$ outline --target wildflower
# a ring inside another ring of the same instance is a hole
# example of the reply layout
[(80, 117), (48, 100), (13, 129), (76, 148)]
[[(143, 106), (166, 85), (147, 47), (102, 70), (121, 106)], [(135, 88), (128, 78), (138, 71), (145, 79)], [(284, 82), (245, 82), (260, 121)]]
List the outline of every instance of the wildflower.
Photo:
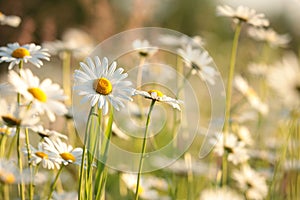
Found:
[(21, 181), (24, 183), (28, 183), (30, 180), (30, 173), (24, 170), (22, 174), (20, 174), (20, 170), (14, 165), (12, 161), (7, 160), (3, 158), (0, 158), (0, 183), (7, 184), (17, 184), (21, 182)]
[(58, 132), (53, 130), (46, 129), (41, 125), (37, 125), (39, 126), (32, 127), (31, 130), (39, 134), (42, 138), (47, 137), (52, 138), (50, 139), (62, 138), (67, 140), (68, 138), (67, 136)]
[(41, 60), (42, 59), (49, 61), (50, 60), (50, 56), (46, 49), (43, 49), (41, 46), (33, 44), (33, 43), (20, 46), (19, 43), (10, 43), (5, 47), (0, 47), (0, 63), (4, 62), (8, 62), (10, 63), (8, 69), (11, 70), (14, 66), (19, 64), (22, 61), (26, 63), (29, 62), (39, 68), (44, 64)]
[(4, 135), (7, 136), (12, 137), (14, 136), (16, 132), (16, 128), (14, 127), (9, 127), (5, 125), (1, 125), (0, 128), (0, 135)]
[(243, 141), (246, 145), (252, 146), (254, 143), (254, 142), (251, 135), (249, 129), (245, 126), (241, 126), (243, 125), (239, 126), (238, 124), (237, 130), (238, 128), (237, 133), (237, 135), (239, 139), (239, 140)]
[(247, 199), (251, 199), (260, 200), (265, 199), (265, 198), (268, 193), (268, 189), (265, 178), (258, 173), (254, 170), (248, 165), (243, 165), (240, 170), (234, 170), (232, 175), (233, 177), (237, 182), (238, 187), (244, 192), (247, 198)]
[(250, 63), (248, 66), (248, 70), (251, 74), (261, 77), (265, 77), (267, 75), (269, 66), (267, 64), (259, 63)]
[(184, 47), (189, 45), (196, 46), (204, 46), (205, 44), (204, 39), (200, 36), (196, 36), (192, 37), (192, 41), (189, 37), (182, 35), (184, 36), (177, 37), (179, 36), (169, 35), (165, 34), (167, 35), (162, 35), (159, 37), (159, 41), (163, 42), (161, 43), (170, 46), (177, 46)]
[(180, 104), (182, 104), (182, 101), (169, 97), (163, 94), (161, 91), (157, 90), (150, 90), (147, 92), (145, 91), (135, 90), (134, 95), (140, 95), (146, 98), (154, 100), (159, 102), (163, 102), (168, 104), (172, 106), (172, 107), (176, 109), (181, 110), (180, 108)]
[(12, 27), (18, 27), (21, 22), (21, 18), (19, 16), (11, 15), (6, 15), (1, 12), (0, 13), (0, 24), (3, 25), (8, 25)]
[(243, 78), (241, 76), (237, 75), (234, 79), (234, 85), (247, 99), (251, 106), (262, 114), (264, 114), (264, 115), (268, 113), (268, 105), (262, 102), (261, 100), (253, 88), (249, 86), (247, 81)]
[(41, 163), (44, 169), (45, 168), (51, 170), (56, 168), (59, 169), (60, 167), (61, 161), (58, 156), (58, 155), (52, 152), (48, 151), (43, 147), (43, 143), (41, 142), (39, 143), (38, 144), (38, 149), (36, 149), (30, 145), (30, 152), (27, 151), (27, 149), (26, 149), (23, 151), (25, 155), (28, 155), (30, 153), (31, 159), (29, 162), (33, 165), (35, 166), (40, 164)]
[(44, 79), (41, 83), (38, 77), (33, 75), (29, 69), (20, 69), (20, 77), (16, 72), (12, 71), (9, 72), (9, 82), (14, 86), (15, 90), (24, 96), (28, 101), (32, 102), (32, 107), (35, 107), (40, 114), (46, 113), (51, 122), (56, 120), (55, 114), (61, 116), (67, 113), (67, 109), (65, 105), (61, 101), (65, 100), (66, 96), (64, 95), (63, 91), (58, 84), (52, 83), (52, 79)]
[(132, 45), (135, 50), (138, 50), (140, 56), (145, 57), (149, 57), (155, 54), (158, 50), (158, 48), (150, 45), (149, 41), (145, 40), (141, 40), (137, 39), (133, 41)]
[(60, 156), (61, 160), (65, 166), (71, 163), (73, 163), (79, 165), (81, 165), (81, 162), (83, 150), (82, 148), (75, 148), (75, 150), (72, 146), (65, 143), (60, 140), (60, 138), (56, 138), (55, 140), (52, 140), (48, 138), (44, 138), (45, 140), (43, 143), (43, 148), (48, 151)]
[(280, 35), (272, 29), (270, 28), (267, 29), (263, 28), (256, 28), (250, 27), (248, 30), (248, 35), (252, 38), (258, 41), (261, 41), (266, 42), (272, 47), (287, 47), (287, 46), (291, 39), (289, 35), (287, 34)]
[(300, 67), (298, 62), (298, 58), (293, 54), (287, 54), (282, 60), (282, 61), (276, 63), (273, 68), (270, 69), (267, 78), (269, 84), (278, 94), (285, 105), (291, 108), (295, 108), (299, 107), (300, 103)]
[(253, 9), (243, 6), (239, 6), (235, 9), (227, 5), (217, 6), (217, 15), (222, 16), (229, 17), (233, 18), (234, 23), (239, 23), (244, 22), (255, 27), (265, 27), (269, 26), (269, 21), (266, 19), (264, 14), (260, 13), (255, 13), (257, 12)]
[(130, 87), (132, 83), (124, 80), (128, 75), (127, 73), (123, 73), (124, 69), (120, 68), (116, 69), (117, 63), (113, 62), (109, 68), (108, 64), (108, 60), (105, 56), (102, 61), (96, 56), (93, 61), (90, 57), (86, 59), (87, 64), (80, 62), (81, 70), (76, 70), (74, 76), (76, 86), (74, 86), (74, 90), (77, 90), (79, 95), (83, 95), (82, 103), (90, 100), (90, 105), (95, 106), (98, 102), (98, 108), (102, 110), (103, 115), (107, 115), (109, 106), (108, 103), (110, 102), (115, 109), (119, 111), (121, 107), (125, 106), (123, 102), (125, 100), (130, 101), (132, 100), (131, 96), (132, 96), (134, 90)]
[(202, 80), (207, 81), (211, 84), (215, 84), (215, 82), (214, 77), (215, 77), (217, 73), (215, 69), (211, 66), (213, 61), (211, 57), (209, 55), (207, 51), (202, 51), (202, 52), (198, 49), (193, 49), (191, 45), (188, 45), (186, 48), (177, 50), (181, 56), (182, 56), (188, 67), (189, 67), (193, 70), (192, 73), (194, 74), (198, 74), (201, 78)]
[(237, 193), (233, 190), (229, 188), (225, 187), (220, 188), (212, 189), (207, 189), (201, 192), (200, 200), (242, 200), (244, 199), (241, 195)]

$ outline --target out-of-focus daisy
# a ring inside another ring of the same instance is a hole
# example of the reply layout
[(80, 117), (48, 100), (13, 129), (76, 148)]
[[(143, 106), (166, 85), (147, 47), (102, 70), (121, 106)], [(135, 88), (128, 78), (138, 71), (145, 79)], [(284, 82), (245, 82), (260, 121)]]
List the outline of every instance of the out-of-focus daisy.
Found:
[[(166, 200), (171, 198), (158, 192), (158, 190), (161, 191), (165, 191), (166, 194), (168, 190), (168, 185), (166, 181), (163, 179), (151, 176), (144, 176), (146, 177), (141, 177), (140, 182), (140, 187), (138, 192), (140, 197), (144, 199), (159, 200)], [(122, 174), (121, 178), (126, 185), (128, 189), (133, 190), (131, 191), (135, 192), (137, 175), (135, 174)]]
[(140, 56), (145, 57), (149, 57), (155, 54), (158, 50), (158, 48), (154, 46), (150, 45), (149, 41), (147, 40), (143, 40), (137, 39), (133, 41), (132, 45), (134, 49), (138, 51)]
[(163, 94), (161, 91), (157, 90), (150, 90), (147, 92), (145, 91), (135, 90), (134, 95), (140, 95), (146, 98), (154, 100), (159, 102), (163, 102), (168, 104), (172, 106), (172, 107), (176, 109), (181, 110), (180, 108), (180, 104), (182, 104), (182, 101), (172, 98)]
[(77, 191), (73, 191), (69, 192), (58, 193), (54, 191), (53, 194), (52, 198), (54, 199), (52, 200), (77, 200), (78, 198), (78, 193)]
[(250, 63), (248, 66), (248, 71), (252, 74), (257, 76), (264, 77), (267, 75), (269, 66), (267, 64), (261, 63)]
[(245, 162), (249, 159), (249, 156), (246, 148), (245, 147), (245, 143), (241, 141), (239, 141), (237, 137), (233, 134), (231, 133), (227, 135), (226, 139), (226, 143), (224, 145), (224, 141), (223, 134), (217, 134), (215, 139), (211, 139), (210, 142), (213, 144), (215, 144), (214, 151), (217, 155), (222, 156), (226, 150), (228, 153), (228, 161), (232, 162), (235, 165)]
[(71, 52), (76, 58), (81, 57), (81, 58), (86, 56), (90, 53), (94, 46), (94, 43), (92, 39), (87, 33), (83, 31), (78, 29), (72, 28), (63, 33), (62, 38), (62, 40), (51, 41), (43, 43), (43, 47), (47, 48), (51, 54), (58, 55), (65, 51)]
[(273, 68), (271, 68), (269, 72), (267, 77), (269, 85), (276, 91), (285, 105), (291, 108), (298, 108), (300, 104), (300, 67), (298, 62), (298, 58), (293, 54), (287, 54), (283, 59), (283, 60), (275, 64)]
[(217, 6), (217, 15), (221, 16), (230, 17), (233, 19), (234, 23), (237, 23), (244, 22), (250, 25), (257, 27), (265, 27), (269, 26), (269, 21), (266, 19), (264, 14), (260, 13), (255, 13), (257, 12), (253, 9), (243, 6), (239, 6), (235, 9), (227, 5)]
[(29, 62), (39, 68), (43, 65), (42, 59), (45, 60), (49, 61), (50, 59), (50, 54), (49, 54), (47, 49), (44, 49), (40, 46), (33, 43), (20, 46), (19, 43), (10, 43), (5, 47), (0, 47), (0, 63), (3, 62), (8, 62), (10, 63), (8, 69), (11, 70), (14, 66), (19, 64), (22, 61), (26, 62), (25, 63)]
[(1, 125), (0, 128), (0, 135), (4, 135), (7, 136), (12, 137), (14, 136), (16, 132), (16, 128), (14, 127), (9, 127), (5, 125)]
[(188, 67), (192, 68), (192, 73), (197, 74), (201, 77), (202, 80), (207, 81), (211, 84), (214, 84), (215, 82), (214, 78), (217, 73), (215, 69), (211, 66), (213, 61), (212, 60), (207, 51), (202, 51), (202, 52), (198, 49), (193, 49), (191, 45), (188, 45), (186, 48), (177, 50), (179, 51), (177, 52), (182, 56)]
[(24, 170), (22, 174), (20, 174), (20, 170), (16, 167), (12, 161), (4, 159), (5, 158), (0, 158), (0, 183), (7, 184), (17, 184), (21, 182), (21, 181), (24, 183), (28, 183), (30, 180), (30, 174), (25, 171)]
[(16, 72), (12, 71), (9, 72), (9, 82), (14, 86), (15, 90), (24, 96), (28, 101), (32, 102), (32, 107), (35, 107), (41, 114), (46, 113), (51, 122), (56, 120), (55, 114), (61, 116), (67, 113), (67, 109), (65, 105), (61, 101), (65, 100), (67, 97), (65, 96), (63, 91), (58, 84), (52, 83), (52, 79), (46, 79), (41, 82), (38, 77), (33, 75), (29, 69), (20, 69), (20, 77)]
[(287, 34), (280, 35), (272, 29), (270, 28), (267, 29), (263, 28), (256, 28), (250, 27), (248, 30), (248, 35), (252, 38), (258, 41), (260, 41), (267, 42), (270, 46), (275, 47), (287, 47), (287, 46), (291, 39), (289, 35)]
[(232, 176), (237, 182), (238, 187), (244, 192), (247, 199), (264, 200), (268, 193), (268, 189), (265, 178), (258, 173), (254, 170), (248, 165), (243, 165), (240, 170), (234, 170)]
[(43, 143), (43, 148), (48, 151), (52, 152), (60, 156), (61, 160), (65, 166), (71, 163), (73, 163), (79, 165), (81, 165), (81, 162), (83, 150), (82, 148), (73, 148), (72, 146), (65, 143), (60, 140), (60, 138), (56, 138), (55, 140), (52, 140), (48, 138), (44, 138), (45, 140)]
[(244, 199), (243, 196), (237, 193), (234, 190), (224, 187), (220, 188), (212, 189), (207, 189), (201, 192), (200, 199), (201, 200), (242, 200)]
[(37, 115), (37, 110), (33, 108), (29, 109), (25, 106), (18, 106), (18, 104), (13, 102), (10, 106), (4, 99), (0, 99), (0, 121), (4, 122), (4, 124), (10, 127), (21, 126), (25, 127), (29, 127), (34, 125), (38, 123), (40, 119)]
[(204, 39), (200, 36), (196, 36), (192, 37), (193, 40), (186, 36), (182, 36), (180, 37), (172, 35), (169, 35), (165, 34), (167, 35), (162, 35), (159, 37), (159, 41), (160, 41), (164, 44), (170, 46), (184, 47), (189, 45), (196, 46), (194, 45), (203, 46), (205, 45)]
[(86, 59), (87, 64), (82, 62), (80, 63), (81, 69), (75, 71), (74, 77), (76, 86), (74, 86), (74, 90), (77, 90), (79, 95), (83, 95), (84, 96), (81, 102), (85, 102), (90, 100), (90, 105), (95, 106), (98, 102), (98, 108), (103, 110), (102, 112), (105, 116), (108, 112), (109, 104), (109, 101), (115, 109), (119, 110), (120, 108), (125, 106), (123, 102), (132, 100), (131, 96), (132, 96), (134, 89), (130, 87), (133, 84), (129, 81), (124, 80), (128, 75), (127, 73), (123, 73), (124, 69), (122, 68), (116, 68), (118, 63), (114, 62), (109, 67), (108, 60), (105, 56), (102, 61), (96, 56), (93, 61), (90, 57)]
[(67, 136), (63, 134), (53, 130), (46, 129), (41, 125), (37, 125), (39, 126), (32, 127), (31, 130), (39, 134), (42, 138), (47, 137), (52, 138), (50, 139), (62, 138), (67, 140), (68, 138)]
[(267, 114), (269, 109), (267, 104), (263, 103), (253, 88), (249, 86), (248, 82), (243, 78), (239, 75), (237, 75), (234, 79), (234, 84), (235, 88), (245, 96), (252, 107), (258, 111), (262, 114)]
[(238, 125), (237, 127), (237, 131), (236, 133), (239, 139), (240, 140), (244, 142), (246, 144), (250, 146), (252, 146), (254, 143), (253, 139), (248, 128), (246, 126)]
[(21, 18), (19, 16), (11, 15), (6, 15), (1, 12), (0, 13), (0, 24), (3, 25), (8, 25), (14, 27), (18, 27), (21, 22)]
[[(32, 146), (30, 144), (30, 154), (31, 158), (30, 163), (34, 165), (35, 166), (40, 164), (41, 163), (43, 167), (43, 168), (50, 169), (50, 170), (53, 169), (57, 168), (58, 170), (60, 167), (61, 161), (58, 155), (52, 152), (48, 151), (44, 148), (43, 147), (43, 143), (41, 142), (39, 143), (38, 144), (38, 148), (36, 149)], [(28, 155), (29, 151), (28, 153), (27, 149), (24, 149), (24, 154), (27, 155)]]

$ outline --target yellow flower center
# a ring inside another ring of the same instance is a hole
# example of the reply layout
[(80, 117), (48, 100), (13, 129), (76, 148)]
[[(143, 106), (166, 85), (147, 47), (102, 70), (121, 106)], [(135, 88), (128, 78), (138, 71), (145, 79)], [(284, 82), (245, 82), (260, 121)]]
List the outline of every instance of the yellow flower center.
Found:
[(93, 87), (97, 93), (104, 95), (107, 95), (111, 93), (112, 91), (112, 85), (110, 81), (108, 79), (104, 78), (98, 78), (100, 79), (96, 79), (93, 84)]
[(15, 181), (16, 180), (14, 174), (10, 173), (11, 172), (6, 172), (0, 171), (0, 179), (3, 183), (8, 184), (13, 184)]
[(48, 155), (46, 153), (42, 152), (35, 152), (35, 155), (43, 159), (48, 159)]
[(2, 116), (2, 120), (9, 126), (16, 126), (21, 124), (21, 120), (13, 117), (9, 115), (5, 115), (7, 116)]
[[(140, 185), (139, 184), (138, 194), (141, 195), (144, 191), (143, 187)], [(135, 185), (134, 183), (133, 188), (136, 188), (136, 184)]]
[(65, 152), (63, 153), (61, 153), (60, 156), (65, 160), (71, 162), (69, 161), (74, 162), (76, 161), (76, 159), (71, 153)]
[(47, 96), (45, 92), (39, 88), (30, 88), (29, 87), (28, 92), (32, 94), (34, 98), (42, 102), (46, 102), (47, 100)]
[(12, 52), (11, 56), (12, 55), (14, 58), (24, 58), (26, 56), (30, 56), (30, 53), (26, 48), (20, 47), (16, 49)]
[(156, 93), (158, 97), (163, 97), (163, 93), (161, 91), (153, 89), (154, 90), (149, 90), (148, 92), (150, 95), (155, 92)]

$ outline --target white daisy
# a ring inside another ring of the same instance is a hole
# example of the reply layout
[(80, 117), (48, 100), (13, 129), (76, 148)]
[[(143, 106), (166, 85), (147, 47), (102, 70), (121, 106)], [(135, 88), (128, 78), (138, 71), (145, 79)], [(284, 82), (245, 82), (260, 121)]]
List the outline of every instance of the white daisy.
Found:
[(257, 76), (264, 77), (267, 75), (269, 66), (267, 64), (261, 63), (250, 63), (247, 68), (248, 68), (248, 71), (252, 74)]
[(236, 23), (244, 22), (250, 25), (257, 27), (265, 27), (269, 26), (269, 21), (266, 19), (264, 14), (260, 13), (255, 13), (257, 12), (253, 9), (243, 6), (239, 6), (235, 9), (227, 5), (223, 5), (221, 6), (217, 6), (217, 15), (221, 16), (230, 17), (234, 19), (232, 20)]
[(132, 45), (134, 49), (138, 51), (140, 56), (147, 57), (149, 57), (155, 54), (158, 50), (158, 48), (151, 45), (150, 45), (149, 41), (145, 40), (141, 40), (137, 39), (133, 41)]
[(63, 91), (58, 84), (54, 83), (49, 79), (44, 79), (41, 83), (38, 77), (33, 75), (29, 69), (20, 69), (20, 77), (16, 72), (12, 71), (9, 72), (9, 82), (14, 86), (15, 90), (24, 96), (28, 101), (32, 102), (32, 106), (36, 108), (41, 114), (46, 113), (51, 122), (56, 120), (55, 114), (61, 116), (67, 113), (67, 109), (65, 105), (61, 101), (65, 100), (67, 97), (65, 96)]
[(239, 140), (243, 141), (246, 145), (252, 146), (254, 143), (253, 139), (249, 130), (246, 126), (238, 125), (237, 129), (237, 133), (236, 133), (239, 139)]
[[(34, 165), (35, 166), (39, 165), (41, 163), (43, 167), (44, 168), (49, 169), (51, 170), (56, 168), (59, 169), (60, 167), (61, 161), (60, 156), (52, 152), (48, 151), (44, 148), (43, 147), (43, 143), (41, 142), (39, 143), (38, 144), (38, 149), (36, 149), (32, 146), (30, 144), (30, 154), (31, 158), (30, 163)], [(25, 150), (23, 151), (25, 155), (28, 155), (29, 151), (28, 153), (27, 149), (23, 149)]]
[(42, 59), (49, 61), (50, 60), (50, 56), (46, 49), (43, 49), (41, 46), (33, 44), (33, 43), (20, 46), (19, 43), (11, 43), (6, 46), (8, 47), (0, 47), (0, 63), (3, 62), (8, 62), (10, 63), (8, 69), (11, 70), (14, 66), (19, 64), (22, 61), (26, 62), (25, 63), (29, 62), (39, 68), (44, 64), (41, 60)]
[(283, 59), (283, 60), (275, 64), (273, 68), (270, 69), (268, 74), (267, 76), (268, 82), (271, 88), (273, 88), (278, 94), (285, 105), (291, 108), (298, 108), (300, 104), (300, 66), (298, 60), (298, 58), (293, 54), (287, 54)]
[(21, 22), (21, 18), (19, 16), (11, 15), (6, 15), (1, 12), (0, 13), (0, 24), (3, 25), (8, 25), (14, 27), (18, 27)]
[(234, 84), (235, 88), (245, 96), (252, 107), (258, 111), (262, 114), (267, 114), (269, 110), (267, 104), (263, 103), (253, 88), (249, 86), (248, 82), (243, 78), (239, 75), (237, 75), (234, 79)]
[(0, 135), (4, 135), (6, 136), (13, 137), (16, 133), (16, 127), (9, 127), (5, 125), (1, 125), (0, 128)]
[(213, 61), (211, 57), (209, 55), (207, 51), (201, 51), (198, 49), (193, 49), (191, 45), (188, 45), (186, 48), (177, 50), (179, 51), (177, 52), (182, 56), (188, 67), (192, 68), (194, 74), (198, 74), (201, 78), (202, 80), (207, 81), (211, 84), (215, 83), (214, 77), (216, 76), (217, 72), (212, 66), (211, 67)]
[(4, 99), (0, 99), (0, 121), (4, 122), (4, 124), (10, 127), (20, 126), (25, 127), (29, 127), (33, 126), (38, 123), (40, 119), (37, 115), (37, 110), (33, 108), (29, 109), (25, 106), (19, 106), (18, 103), (12, 103), (10, 106)]
[(5, 158), (0, 158), (0, 183), (7, 184), (17, 184), (22, 182), (23, 183), (28, 183), (30, 180), (30, 172), (24, 169), (21, 175), (19, 168), (12, 162), (14, 161), (3, 159)]
[(207, 189), (201, 192), (200, 200), (244, 200), (243, 196), (237, 193), (233, 190), (229, 188), (225, 187), (221, 187), (223, 188)]
[(123, 100), (132, 101), (131, 97), (133, 93), (134, 89), (130, 87), (132, 83), (124, 80), (128, 75), (127, 73), (123, 73), (124, 69), (120, 68), (116, 69), (118, 63), (114, 62), (108, 67), (108, 60), (105, 56), (101, 62), (98, 56), (95, 56), (94, 61), (90, 58), (86, 59), (87, 64), (82, 62), (80, 63), (81, 69), (75, 71), (74, 77), (76, 86), (74, 86), (74, 90), (77, 90), (79, 95), (83, 95), (82, 103), (90, 100), (90, 105), (95, 106), (98, 102), (98, 108), (103, 110), (101, 111), (105, 116), (108, 112), (109, 104), (109, 101), (115, 109), (119, 111), (120, 107), (125, 107)]
[(243, 142), (238, 140), (238, 139), (234, 134), (230, 133), (229, 133), (226, 138), (226, 142), (224, 145), (224, 137), (222, 133), (216, 135), (216, 138), (210, 140), (211, 143), (215, 145), (214, 150), (214, 151), (218, 156), (222, 156), (226, 150), (228, 153), (228, 161), (232, 162), (235, 165), (245, 162), (249, 159), (249, 157), (247, 149), (245, 147), (245, 143)]
[(40, 135), (42, 138), (47, 137), (48, 137), (52, 139), (61, 138), (67, 140), (68, 138), (67, 136), (63, 134), (53, 130), (46, 129), (41, 125), (37, 125), (39, 126), (32, 127), (31, 130), (32, 130)]
[(248, 165), (243, 165), (240, 170), (234, 170), (232, 176), (237, 182), (238, 187), (244, 192), (247, 198), (247, 199), (264, 200), (268, 193), (268, 188), (266, 183), (266, 179), (254, 170)]
[(181, 110), (180, 108), (180, 104), (184, 103), (183, 102), (179, 100), (172, 98), (163, 94), (161, 91), (157, 90), (150, 90), (147, 92), (145, 91), (135, 90), (134, 95), (140, 95), (146, 98), (154, 100), (159, 102), (163, 102), (168, 104), (172, 106), (172, 107), (176, 109)]
[(287, 34), (280, 35), (272, 29), (270, 28), (267, 29), (263, 28), (256, 28), (250, 27), (248, 30), (248, 35), (252, 38), (258, 41), (262, 41), (267, 42), (270, 46), (275, 47), (287, 47), (287, 46), (291, 39), (289, 35)]
[(184, 47), (188, 45), (192, 45), (193, 46), (197, 45), (200, 46), (204, 46), (205, 44), (205, 43), (204, 39), (200, 36), (195, 36), (191, 38), (194, 40), (191, 40), (188, 36), (184, 36), (184, 35), (180, 37), (172, 35), (164, 34), (166, 35), (160, 35), (159, 37), (159, 41), (166, 45), (171, 46)]
[(43, 147), (44, 149), (54, 153), (60, 156), (61, 160), (65, 166), (71, 163), (73, 163), (79, 165), (81, 165), (81, 162), (83, 150), (82, 148), (75, 148), (75, 150), (72, 146), (65, 143), (60, 140), (60, 138), (56, 138), (55, 140), (52, 140), (46, 137), (45, 139), (44, 137)]

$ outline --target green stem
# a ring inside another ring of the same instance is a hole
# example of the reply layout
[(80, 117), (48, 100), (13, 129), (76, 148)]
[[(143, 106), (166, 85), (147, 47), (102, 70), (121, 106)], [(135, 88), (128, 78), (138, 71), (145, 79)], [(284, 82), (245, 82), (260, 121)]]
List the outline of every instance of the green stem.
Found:
[(66, 50), (63, 53), (62, 67), (63, 71), (63, 88), (65, 92), (65, 94), (69, 97), (65, 102), (68, 107), (69, 106), (71, 105), (71, 81), (70, 77), (71, 71), (70, 66), (71, 68), (71, 52)]
[[(223, 131), (224, 132), (223, 143), (225, 146), (229, 129), (230, 121), (230, 110), (231, 106), (232, 90), (232, 86), (235, 68), (236, 59), (238, 44), (240, 34), (242, 25), (241, 23), (238, 23), (235, 32), (232, 49), (231, 56), (229, 71), (227, 83), (226, 98), (225, 117), (225, 119)], [(227, 183), (227, 179), (228, 163), (227, 159), (228, 153), (224, 152), (222, 160), (222, 186), (225, 186)]]
[[(31, 176), (31, 178), (33, 174), (32, 171), (32, 166), (30, 162), (31, 158), (30, 143), (29, 141), (28, 128), (25, 128), (25, 132), (26, 148), (28, 153), (27, 155), (27, 159), (30, 170)], [(29, 186), (29, 199), (32, 200), (34, 195), (33, 181), (30, 181)]]
[(61, 165), (61, 166), (52, 184), (51, 183), (51, 188), (48, 198), (48, 200), (52, 199), (51, 198), (55, 188), (60, 175), (64, 167), (64, 165)]
[(146, 126), (144, 134), (142, 146), (142, 150), (140, 158), (139, 165), (137, 181), (136, 185), (135, 200), (138, 200), (138, 195), (140, 179), (142, 168), (144, 157), (144, 156), (146, 149), (147, 132), (148, 132), (149, 125), (151, 113), (153, 109), (154, 105), (156, 101), (157, 100), (152, 100), (147, 117)]
[[(18, 162), (20, 173), (21, 175), (22, 173), (22, 168), (23, 170), (22, 163), (21, 153), (20, 136), (20, 126), (17, 126), (16, 135), (17, 133), (17, 154)], [(20, 195), (22, 200), (25, 200), (25, 187), (23, 183), (23, 181), (22, 179), (20, 185), (19, 183), (20, 191)]]

